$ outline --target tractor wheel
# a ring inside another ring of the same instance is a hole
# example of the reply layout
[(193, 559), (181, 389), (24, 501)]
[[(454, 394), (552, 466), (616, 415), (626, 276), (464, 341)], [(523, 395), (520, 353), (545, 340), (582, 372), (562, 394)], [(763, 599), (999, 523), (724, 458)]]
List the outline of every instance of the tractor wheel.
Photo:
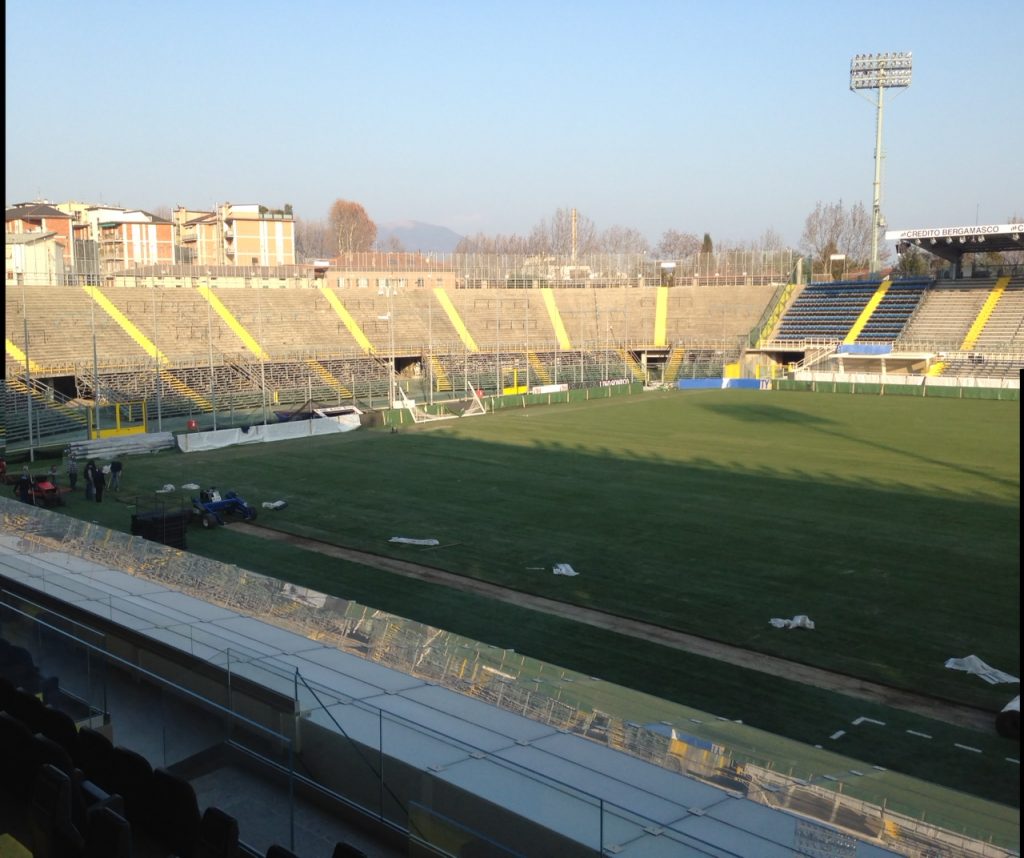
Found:
[(245, 516), (245, 520), (251, 521), (255, 521), (257, 517), (257, 510), (253, 507), (247, 507)]
[(202, 528), (207, 529), (216, 526), (216, 520), (211, 514), (207, 513), (202, 515), (201, 520)]

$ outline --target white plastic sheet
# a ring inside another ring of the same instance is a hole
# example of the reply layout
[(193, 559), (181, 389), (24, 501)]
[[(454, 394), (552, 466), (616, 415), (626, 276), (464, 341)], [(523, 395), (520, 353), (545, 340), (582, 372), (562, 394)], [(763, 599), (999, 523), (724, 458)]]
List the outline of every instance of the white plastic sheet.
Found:
[(801, 628), (805, 628), (811, 630), (815, 629), (815, 623), (806, 615), (795, 615), (792, 619), (774, 618), (770, 619), (770, 625), (776, 628), (790, 629)]
[(335, 418), (291, 421), (264, 425), (260, 424), (247, 427), (198, 432), (177, 434), (176, 439), (179, 449), (186, 453), (213, 450), (238, 445), (286, 440), (297, 438), (350, 431), (360, 428), (359, 415), (354, 413), (350, 415), (342, 415)]
[(565, 576), (577, 576), (579, 573), (574, 570), (569, 563), (556, 563), (553, 568), (553, 574)]
[(434, 546), (439, 545), (439, 540), (435, 539), (424, 539), (401, 537), (390, 537), (390, 541), (388, 542), (427, 546)]
[(975, 655), (970, 655), (963, 658), (950, 658), (945, 663), (946, 668), (961, 670), (978, 676), (989, 684), (1008, 683), (1016, 683), (1020, 682), (1019, 678), (991, 667)]

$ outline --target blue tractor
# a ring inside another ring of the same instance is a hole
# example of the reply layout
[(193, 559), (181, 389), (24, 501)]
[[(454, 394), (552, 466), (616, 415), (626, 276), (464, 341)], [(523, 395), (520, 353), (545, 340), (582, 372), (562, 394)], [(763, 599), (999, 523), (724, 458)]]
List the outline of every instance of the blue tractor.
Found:
[(215, 486), (205, 490), (201, 490), (198, 498), (192, 496), (193, 513), (194, 517), (198, 517), (203, 527), (207, 528), (225, 524), (224, 515), (239, 516), (245, 521), (254, 521), (257, 517), (257, 510), (233, 491), (226, 492), (222, 498)]

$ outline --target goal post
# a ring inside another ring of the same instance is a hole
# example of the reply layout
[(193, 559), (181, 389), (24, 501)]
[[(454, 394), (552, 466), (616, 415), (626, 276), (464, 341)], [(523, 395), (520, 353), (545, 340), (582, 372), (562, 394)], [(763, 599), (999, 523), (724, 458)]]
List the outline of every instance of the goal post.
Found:
[(467, 384), (466, 389), (469, 395), (467, 399), (461, 400), (457, 403), (450, 403), (449, 408), (442, 404), (438, 413), (431, 413), (420, 407), (404, 393), (400, 385), (396, 385), (397, 394), (396, 405), (410, 413), (414, 423), (423, 423), (486, 414), (487, 410), (482, 398), (477, 390)]
[(412, 400), (408, 398), (400, 385), (396, 384), (396, 389), (398, 394), (398, 398), (396, 403), (399, 407), (408, 411), (413, 419), (414, 423), (423, 423), (456, 418), (459, 415), (442, 412), (443, 413), (431, 413), (421, 408)]
[(482, 415), (487, 413), (486, 407), (478, 390), (471, 385), (467, 384), (466, 389), (470, 396), (469, 406), (464, 410), (461, 416), (475, 416)]

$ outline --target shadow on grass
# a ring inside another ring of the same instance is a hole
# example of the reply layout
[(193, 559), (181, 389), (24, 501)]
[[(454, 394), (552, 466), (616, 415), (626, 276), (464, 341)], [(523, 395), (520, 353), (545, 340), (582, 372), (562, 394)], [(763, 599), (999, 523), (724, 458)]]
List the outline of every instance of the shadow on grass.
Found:
[[(193, 482), (236, 490), (253, 503), (284, 498), (286, 509), (261, 513), (260, 524), (468, 575), (564, 602), (576, 603), (897, 687), (918, 690), (996, 711), (1013, 695), (942, 667), (946, 658), (976, 653), (1003, 670), (1019, 672), (1018, 505), (970, 496), (989, 475), (965, 468), (951, 481), (948, 461), (922, 453), (914, 459), (934, 470), (921, 485), (946, 484), (942, 494), (893, 482), (901, 476), (872, 463), (869, 444), (836, 429), (838, 420), (811, 420), (769, 403), (741, 419), (781, 428), (767, 440), (774, 466), (766, 470), (763, 453), (745, 454), (742, 437), (729, 448), (729, 465), (692, 443), (684, 461), (653, 437), (645, 449), (636, 442), (652, 426), (633, 426), (627, 435), (611, 420), (574, 438), (537, 432), (527, 447), (502, 441), (499, 421), (479, 425), (480, 439), (450, 428), (291, 442), (189, 455), (165, 454), (130, 460), (130, 486)], [(189, 533), (190, 550), (504, 647), (810, 743), (819, 742), (841, 722), (869, 711), (858, 702), (607, 632), (286, 548), (271, 548), (227, 530)], [(1019, 784), (1011, 789), (995, 737), (983, 758), (912, 753), (898, 736), (863, 753), (866, 759), (1006, 803), (1019, 802)], [(805, 454), (800, 438), (785, 440), (797, 425), (802, 433), (826, 432), (853, 457), (857, 469), (833, 471)], [(771, 629), (768, 619), (809, 614), (818, 626), (808, 634)], [(131, 510), (106, 504), (83, 515), (125, 530)], [(435, 537), (446, 548), (428, 551), (388, 543), (390, 536)], [(699, 427), (729, 443), (726, 415)], [(568, 562), (581, 574), (573, 579), (550, 574), (558, 562)], [(687, 444), (685, 436), (670, 438), (665, 444)], [(626, 446), (641, 452), (624, 459)]]

